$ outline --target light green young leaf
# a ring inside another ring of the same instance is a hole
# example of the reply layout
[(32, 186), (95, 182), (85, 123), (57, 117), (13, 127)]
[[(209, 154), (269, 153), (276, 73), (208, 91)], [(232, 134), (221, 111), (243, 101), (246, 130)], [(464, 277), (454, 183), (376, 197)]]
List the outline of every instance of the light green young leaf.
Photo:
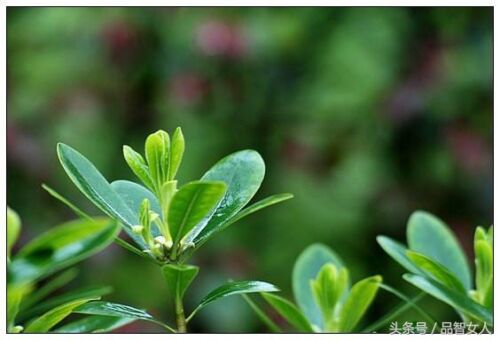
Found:
[(67, 324), (53, 331), (53, 333), (106, 333), (126, 325), (136, 320), (132, 318), (109, 316), (104, 316), (96, 315), (94, 316), (89, 316), (73, 322)]
[(47, 312), (30, 323), (26, 328), (24, 332), (27, 333), (45, 333), (47, 332), (73, 312), (74, 309), (80, 306), (85, 304), (89, 301), (99, 299), (96, 297), (94, 298), (89, 298), (81, 299), (69, 302), (63, 305), (57, 307)]
[(33, 288), (31, 284), (24, 284), (8, 284), (7, 291), (7, 326), (8, 332), (12, 332), (12, 327), (16, 326), (15, 321), (17, 320), (17, 316), (20, 309), (20, 305), (25, 297)]
[(167, 169), (169, 162), (168, 156), (170, 151), (170, 139), (168, 134), (164, 130), (160, 130), (148, 136), (145, 143), (145, 153), (151, 177), (154, 183), (155, 190), (158, 194), (160, 186), (167, 180), (166, 174), (169, 170), (165, 171)]
[[(347, 282), (346, 272), (345, 268), (342, 276), (339, 271), (335, 265), (331, 263), (326, 263), (320, 270), (316, 278), (311, 280), (310, 279), (310, 284), (316, 304), (322, 312), (324, 325), (328, 325), (334, 317), (334, 313), (335, 307), (341, 297), (345, 291)], [(344, 278), (340, 279), (341, 276)]]
[(293, 291), (297, 304), (311, 323), (321, 329), (323, 326), (322, 314), (315, 301), (310, 285), (310, 280), (316, 278), (319, 271), (326, 263), (331, 263), (340, 268), (344, 266), (339, 256), (334, 253), (331, 249), (324, 245), (318, 243), (309, 246), (302, 252), (296, 261), (294, 266), (292, 278)]
[(417, 211), (410, 216), (407, 228), (407, 236), (409, 249), (425, 255), (434, 260), (446, 268), (458, 278), (467, 291), (471, 288), (471, 276), (468, 262), (463, 250), (455, 236), (445, 223), (427, 212)]
[(124, 144), (123, 149), (123, 154), (126, 161), (130, 168), (137, 177), (150, 189), (154, 191), (155, 190), (155, 186), (148, 167), (145, 161), (141, 155), (130, 147)]
[(31, 241), (14, 256), (8, 268), (9, 282), (24, 282), (37, 280), (80, 261), (100, 251), (110, 244), (118, 233), (120, 228), (118, 224), (106, 218), (99, 218), (92, 221), (86, 220), (77, 220), (65, 223), (46, 232)]
[(293, 326), (300, 332), (313, 333), (311, 332), (315, 332), (307, 319), (301, 311), (291, 302), (279, 296), (269, 293), (262, 293), (263, 298), (288, 322)]
[(263, 160), (259, 153), (253, 150), (244, 150), (229, 155), (222, 159), (203, 175), (202, 181), (220, 181), (225, 182), (227, 186), (227, 190), (221, 202), (212, 216), (206, 225), (196, 237), (194, 242), (198, 248), (200, 246), (213, 235), (224, 228), (224, 223), (238, 213), (252, 198), (259, 188), (264, 177), (265, 169), (265, 165)]
[(377, 236), (376, 239), (379, 244), (387, 254), (391, 256), (392, 258), (406, 269), (411, 272), (417, 274), (422, 274), (422, 271), (408, 258), (407, 253), (408, 249), (404, 246), (398, 242), (388, 237), (382, 236)]
[(404, 274), (403, 278), (420, 289), (451, 306), (457, 310), (463, 313), (485, 322), (490, 325), (492, 324), (492, 314), (484, 307), (474, 301), (467, 296), (449, 288), (434, 280), (417, 275), (411, 274)]
[(141, 248), (145, 249), (145, 245), (141, 238), (132, 232), (131, 227), (138, 224), (137, 216), (129, 208), (116, 192), (113, 190), (108, 182), (89, 160), (72, 148), (59, 142), (57, 149), (59, 159), (64, 169), (70, 178), (82, 193), (100, 209), (109, 216), (118, 220), (125, 226), (125, 230), (130, 236)]
[(185, 185), (174, 195), (170, 204), (167, 218), (170, 231), (174, 244), (178, 242), (187, 234), (211, 211), (218, 205), (226, 190), (226, 185), (222, 182), (211, 182), (195, 181)]
[(483, 296), (489, 286), (490, 280), (493, 275), (493, 251), (492, 240), (490, 240), (484, 229), (478, 227), (476, 230), (474, 240), (475, 263), (476, 267), (476, 288)]
[(182, 264), (183, 265), (171, 264), (167, 264), (162, 267), (162, 272), (165, 279), (167, 283), (167, 287), (172, 297), (182, 299), (187, 289), (190, 285), (198, 273), (199, 268), (195, 266)]
[(7, 207), (7, 257), (10, 258), (11, 250), (18, 238), (20, 232), (21, 226), (21, 221), (17, 213), (9, 207)]
[(169, 170), (167, 178), (169, 181), (174, 180), (175, 177), (182, 161), (183, 156), (185, 148), (185, 143), (181, 128), (177, 127), (174, 132), (172, 137), (172, 141), (170, 151), (170, 157)]
[(189, 321), (196, 313), (207, 305), (221, 298), (237, 294), (257, 293), (262, 292), (271, 292), (280, 291), (277, 287), (269, 283), (260, 281), (240, 281), (236, 282), (230, 282), (223, 285), (215, 289), (208, 294), (203, 298), (195, 309), (187, 319)]
[(375, 297), (382, 281), (382, 276), (376, 275), (359, 281), (352, 287), (345, 303), (342, 307), (339, 320), (338, 330), (344, 332), (349, 332), (353, 331), (368, 308), (371, 304)]
[(440, 264), (432, 259), (422, 254), (412, 251), (408, 251), (407, 255), (414, 264), (430, 277), (443, 284), (449, 288), (457, 291), (463, 294), (466, 294), (466, 290), (456, 276)]

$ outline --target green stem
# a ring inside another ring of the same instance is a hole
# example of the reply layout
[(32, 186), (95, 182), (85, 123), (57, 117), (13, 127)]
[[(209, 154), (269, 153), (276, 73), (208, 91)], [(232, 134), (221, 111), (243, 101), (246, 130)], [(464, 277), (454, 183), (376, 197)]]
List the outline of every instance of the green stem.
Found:
[(175, 309), (177, 328), (177, 332), (180, 333), (186, 333), (187, 331), (187, 324), (184, 312), (184, 308), (183, 306), (182, 299), (177, 295), (175, 299)]

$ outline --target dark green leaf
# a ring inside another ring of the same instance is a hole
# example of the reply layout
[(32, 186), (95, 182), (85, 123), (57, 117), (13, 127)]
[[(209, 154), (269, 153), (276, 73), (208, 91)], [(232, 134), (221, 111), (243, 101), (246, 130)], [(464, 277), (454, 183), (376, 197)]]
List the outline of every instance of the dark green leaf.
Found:
[(67, 324), (53, 331), (55, 333), (106, 333), (135, 321), (136, 320), (132, 318), (109, 316), (104, 316), (97, 315), (93, 316), (89, 316), (73, 322)]
[(26, 328), (24, 332), (27, 333), (43, 333), (47, 332), (73, 312), (74, 309), (85, 304), (89, 301), (95, 300), (97, 298), (87, 298), (69, 302), (63, 305), (57, 307), (47, 312), (30, 323)]
[(207, 172), (203, 175), (202, 180), (209, 181), (224, 181), (227, 185), (227, 190), (221, 202), (208, 222), (194, 240), (195, 244), (198, 246), (202, 244), (209, 238), (223, 227), (224, 223), (238, 213), (252, 198), (259, 188), (264, 177), (265, 169), (264, 162), (259, 154), (253, 150), (244, 150), (229, 155), (218, 162)]
[(167, 218), (170, 231), (174, 244), (180, 241), (186, 235), (208, 214), (213, 210), (220, 201), (226, 190), (226, 185), (222, 182), (209, 182), (195, 181), (185, 185), (174, 195), (170, 204)]
[(106, 218), (100, 218), (92, 221), (86, 220), (78, 220), (65, 223), (50, 230), (30, 242), (23, 248), (19, 252), (13, 259), (8, 269), (9, 277), (9, 282), (33, 281), (46, 276), (80, 261), (98, 252), (111, 243), (119, 231), (119, 227), (116, 222), (113, 222)]
[(237, 294), (242, 294), (264, 292), (272, 292), (280, 290), (275, 286), (269, 283), (264, 282), (260, 281), (240, 281), (238, 282), (230, 282), (219, 287), (214, 290), (204, 297), (200, 302), (194, 311), (190, 315), (187, 320), (190, 320), (196, 313), (207, 305), (221, 298)]
[(144, 249), (145, 244), (142, 238), (132, 232), (131, 227), (138, 224), (137, 216), (130, 209), (117, 193), (113, 190), (108, 182), (89, 160), (72, 148), (59, 142), (57, 149), (59, 159), (63, 167), (70, 178), (82, 193), (100, 209), (109, 216), (118, 220), (124, 225), (127, 232), (134, 241)]
[(168, 288), (172, 297), (177, 297), (181, 299), (184, 295), (185, 292), (196, 276), (198, 274), (199, 268), (195, 266), (189, 265), (185, 265), (167, 264), (162, 267), (162, 272), (165, 279), (167, 283)]
[(407, 281), (436, 298), (448, 304), (457, 310), (468, 315), (492, 325), (492, 314), (484, 307), (474, 301), (467, 296), (449, 288), (434, 280), (417, 275), (411, 274), (404, 274), (403, 278)]
[(267, 293), (262, 293), (262, 295), (267, 302), (286, 320), (299, 331), (309, 333), (314, 332), (309, 322), (302, 312), (291, 302), (283, 298), (273, 294)]
[(453, 233), (446, 224), (433, 215), (422, 211), (418, 211), (412, 214), (408, 222), (407, 231), (407, 236), (409, 249), (421, 253), (436, 261), (447, 269), (456, 276), (467, 290), (471, 289), (471, 276), (468, 261), (458, 241)]
[(354, 284), (340, 313), (338, 330), (342, 332), (352, 332), (371, 304), (377, 293), (379, 286), (382, 281), (382, 277), (377, 275), (362, 280)]
[(452, 289), (456, 290), (461, 293), (465, 294), (466, 292), (461, 282), (457, 279), (455, 275), (453, 274), (440, 264), (428, 257), (422, 254), (408, 250), (407, 254), (410, 259), (417, 266), (425, 273), (432, 278)]
[(305, 315), (311, 323), (321, 329), (323, 328), (323, 323), (321, 311), (316, 304), (310, 285), (310, 280), (315, 279), (320, 269), (327, 263), (331, 263), (339, 268), (344, 267), (342, 261), (331, 249), (324, 245), (320, 244), (313, 244), (306, 248), (300, 255), (296, 261), (294, 266), (292, 280), (293, 290), (296, 302)]

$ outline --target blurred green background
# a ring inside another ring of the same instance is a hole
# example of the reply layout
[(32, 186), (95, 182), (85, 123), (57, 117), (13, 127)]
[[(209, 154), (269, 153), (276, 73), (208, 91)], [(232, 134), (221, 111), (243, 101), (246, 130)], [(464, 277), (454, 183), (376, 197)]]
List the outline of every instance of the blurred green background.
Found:
[[(121, 145), (128, 144), (140, 150), (146, 135), (160, 128), (169, 131), (181, 125), (188, 145), (178, 179), (184, 182), (199, 178), (217, 159), (242, 148), (258, 149), (267, 163), (266, 178), (256, 198), (279, 192), (294, 192), (295, 199), (248, 217), (207, 243), (193, 258), (203, 268), (186, 304), (189, 310), (207, 291), (230, 278), (252, 278), (273, 282), (282, 288), (285, 297), (291, 297), (291, 271), (296, 257), (309, 244), (320, 241), (332, 247), (348, 264), (354, 280), (380, 272), (385, 281), (411, 295), (417, 291), (402, 280), (403, 269), (380, 250), (374, 236), (383, 233), (403, 241), (407, 217), (416, 209), (426, 209), (450, 223), (471, 256), (473, 228), (479, 224), (487, 226), (493, 222), (493, 177), (492, 8), (8, 8), (8, 120), (8, 203), (22, 215), (24, 226), (21, 244), (59, 222), (74, 218), (74, 214), (39, 187), (44, 181), (88, 211), (98, 213), (72, 185), (57, 161), (55, 147), (58, 140), (73, 146), (91, 159), (109, 180), (121, 178), (135, 179), (122, 158)], [(111, 284), (115, 289), (109, 300), (145, 308), (158, 317), (172, 318), (163, 281), (156, 268), (114, 245), (81, 265), (80, 282)], [(212, 304), (193, 320), (192, 332), (259, 332), (266, 331), (243, 301), (238, 297)], [(364, 323), (369, 324), (399, 302), (382, 291)], [(438, 318), (457, 321), (457, 315), (446, 306), (428, 297), (422, 304)], [(121, 330), (128, 332), (157, 332), (155, 327), (139, 321)], [(418, 314), (408, 312), (399, 319), (420, 321)]]

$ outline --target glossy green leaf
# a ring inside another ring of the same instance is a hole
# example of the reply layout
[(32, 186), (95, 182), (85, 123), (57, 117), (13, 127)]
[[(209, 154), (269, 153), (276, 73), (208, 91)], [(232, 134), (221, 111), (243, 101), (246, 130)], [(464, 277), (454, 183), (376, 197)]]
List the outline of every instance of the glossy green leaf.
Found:
[(456, 290), (462, 294), (466, 294), (465, 289), (457, 277), (440, 264), (432, 259), (422, 254), (412, 251), (408, 251), (407, 255), (411, 261), (425, 273), (432, 278), (450, 288)]
[(162, 267), (162, 272), (167, 284), (167, 286), (172, 297), (177, 297), (181, 299), (184, 295), (185, 292), (196, 276), (198, 274), (199, 268), (195, 266), (189, 265), (185, 265), (167, 264)]
[(398, 242), (391, 239), (391, 238), (383, 236), (378, 236), (376, 239), (379, 244), (387, 254), (391, 256), (394, 260), (404, 267), (404, 268), (413, 273), (418, 274), (422, 273), (420, 269), (408, 258), (407, 253), (408, 249), (404, 246)]
[(181, 240), (187, 234), (208, 214), (218, 205), (226, 190), (226, 185), (222, 182), (208, 182), (196, 181), (187, 184), (180, 188), (178, 192), (174, 195), (170, 204), (167, 218), (169, 228), (174, 244)]
[(137, 152), (130, 147), (126, 145), (123, 148), (123, 154), (126, 162), (135, 175), (149, 188), (152, 190), (155, 190), (155, 186), (148, 167), (143, 157)]
[(84, 212), (74, 204), (67, 199), (55, 190), (47, 185), (46, 184), (42, 184), (42, 188), (47, 191), (50, 195), (58, 200), (64, 204), (74, 212), (79, 217), (91, 220), (94, 219)]
[(273, 294), (267, 293), (262, 293), (263, 298), (288, 322), (298, 330), (298, 331), (303, 332), (310, 333), (314, 332), (312, 327), (307, 319), (301, 311), (291, 302), (279, 296)]
[(349, 332), (353, 331), (374, 299), (382, 281), (382, 277), (377, 275), (362, 280), (353, 285), (345, 302), (340, 313), (339, 320), (338, 330), (344, 332)]
[(131, 227), (138, 224), (137, 217), (115, 191), (104, 177), (95, 167), (91, 162), (78, 152), (65, 144), (59, 143), (57, 149), (59, 159), (64, 169), (72, 181), (84, 195), (100, 209), (109, 216), (118, 220), (124, 225), (126, 231), (134, 241), (144, 249), (145, 245), (141, 238), (132, 232)]
[(461, 312), (483, 321), (491, 325), (492, 323), (492, 314), (484, 307), (474, 301), (467, 296), (449, 288), (442, 284), (434, 280), (417, 275), (411, 274), (404, 274), (403, 278), (420, 289), (451, 306)]
[(259, 153), (253, 150), (244, 150), (229, 155), (222, 159), (203, 175), (202, 180), (207, 181), (221, 181), (225, 182), (227, 186), (227, 190), (221, 202), (208, 222), (194, 240), (195, 244), (199, 246), (217, 232), (224, 228), (224, 223), (238, 213), (252, 198), (259, 188), (264, 177), (265, 171), (265, 165), (263, 160)]
[(239, 294), (256, 293), (267, 292), (271, 292), (280, 291), (277, 287), (269, 283), (260, 281), (239, 281), (237, 282), (230, 282), (223, 285), (219, 287), (212, 291), (203, 298), (195, 309), (188, 318), (189, 321), (196, 313), (207, 305), (215, 301), (228, 296)]
[(21, 226), (21, 221), (17, 213), (9, 207), (7, 207), (7, 257), (10, 257), (11, 250), (18, 238), (20, 232)]
[(270, 206), (287, 200), (293, 198), (293, 195), (289, 193), (282, 193), (280, 194), (276, 194), (261, 200), (247, 207), (240, 211), (235, 215), (224, 223), (221, 227), (220, 231), (232, 224), (249, 215), (260, 210)]
[(493, 275), (493, 248), (492, 241), (486, 233), (482, 228), (478, 227), (476, 230), (474, 240), (475, 265), (476, 267), (476, 289), (483, 295), (488, 288), (491, 279)]
[(73, 312), (74, 309), (85, 304), (89, 301), (95, 300), (97, 298), (87, 298), (69, 302), (63, 305), (57, 307), (47, 312), (30, 323), (29, 323), (24, 332), (27, 333), (43, 333), (47, 332)]
[(93, 315), (81, 319), (67, 324), (53, 331), (55, 333), (106, 333), (126, 325), (136, 320), (135, 319), (123, 317), (107, 316)]
[(311, 323), (321, 329), (323, 325), (321, 310), (317, 307), (310, 285), (310, 280), (315, 279), (320, 269), (327, 263), (331, 263), (339, 268), (344, 267), (342, 261), (331, 249), (324, 245), (320, 244), (314, 244), (307, 247), (300, 255), (296, 261), (294, 266), (292, 278), (292, 283), (295, 300), (300, 308)]
[(468, 261), (458, 241), (453, 233), (446, 224), (433, 215), (421, 211), (417, 211), (410, 216), (407, 228), (407, 236), (409, 249), (422, 254), (436, 261), (447, 269), (456, 276), (467, 290), (471, 289), (471, 276)]
[(64, 286), (73, 280), (77, 275), (79, 271), (75, 268), (70, 268), (52, 279), (42, 286), (37, 288), (36, 291), (26, 297), (22, 302), (20, 309), (22, 310), (26, 309), (40, 301), (47, 296), (56, 290)]
[(108, 286), (99, 286), (95, 287), (89, 287), (77, 289), (60, 295), (55, 296), (39, 303), (31, 307), (18, 316), (24, 319), (28, 319), (37, 315), (44, 313), (49, 310), (63, 304), (76, 300), (95, 297), (100, 297), (104, 295), (109, 294), (112, 290), (112, 288)]
[(108, 302), (104, 301), (94, 301), (78, 307), (73, 311), (76, 313), (91, 315), (109, 316), (116, 317), (122, 317), (131, 319), (136, 320), (142, 320), (152, 322), (158, 324), (170, 330), (172, 329), (163, 323), (159, 321), (147, 312), (143, 310), (133, 307), (121, 304)]
[(119, 231), (119, 227), (117, 223), (113, 222), (106, 218), (100, 218), (93, 221), (85, 220), (77, 220), (66, 223), (51, 229), (30, 242), (23, 248), (18, 253), (13, 259), (8, 269), (8, 276), (9, 282), (31, 281), (39, 279), (80, 261), (98, 252), (111, 243)]
[(185, 148), (185, 143), (181, 128), (179, 126), (173, 133), (170, 151), (169, 164), (169, 169), (167, 179), (172, 181), (175, 177), (182, 161), (183, 156)]

